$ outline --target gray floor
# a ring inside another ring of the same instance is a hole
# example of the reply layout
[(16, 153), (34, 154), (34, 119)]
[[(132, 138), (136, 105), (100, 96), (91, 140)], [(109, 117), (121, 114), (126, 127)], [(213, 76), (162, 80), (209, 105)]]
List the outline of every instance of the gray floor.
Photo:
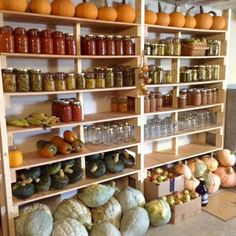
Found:
[(201, 213), (194, 217), (188, 220), (176, 225), (170, 225), (172, 224), (165, 225), (161, 227), (155, 228), (154, 227), (150, 228), (148, 232), (144, 235), (147, 236), (236, 236), (236, 217), (226, 222), (223, 221), (209, 214), (204, 211), (201, 212)]

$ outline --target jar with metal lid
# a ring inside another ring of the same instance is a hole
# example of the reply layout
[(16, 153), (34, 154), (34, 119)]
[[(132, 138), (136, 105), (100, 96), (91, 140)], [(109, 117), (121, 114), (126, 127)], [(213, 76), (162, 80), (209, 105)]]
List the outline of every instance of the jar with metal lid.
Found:
[(39, 92), (43, 90), (43, 87), (42, 74), (40, 69), (36, 69), (36, 70), (31, 69), (29, 72), (30, 78), (30, 87), (32, 92)]
[(117, 35), (116, 37), (115, 35), (115, 49), (116, 55), (124, 55), (124, 46), (123, 37), (121, 35)]
[(96, 41), (94, 35), (90, 35), (92, 34), (88, 35), (85, 35), (84, 41), (84, 45), (83, 52), (84, 50), (84, 55), (96, 55)]
[(56, 100), (53, 100), (51, 106), (52, 117), (53, 116), (60, 117), (59, 110), (60, 112), (60, 102), (57, 98)]
[(191, 69), (191, 77), (193, 82), (194, 82), (198, 81), (198, 77), (197, 70), (195, 69)]
[(219, 80), (220, 79), (219, 76), (219, 72), (220, 66), (218, 65), (212, 65), (212, 79), (215, 80)]
[(185, 108), (187, 104), (187, 96), (184, 94), (180, 94), (178, 98), (178, 107), (181, 108)]
[(65, 54), (68, 55), (76, 55), (77, 53), (77, 47), (75, 38), (73, 34), (68, 34), (70, 33), (66, 34), (65, 35)]
[(29, 29), (27, 33), (28, 37), (29, 51), (29, 53), (38, 54), (42, 53), (41, 52), (41, 48), (40, 33), (38, 29)]
[(112, 97), (111, 100), (111, 112), (118, 112), (118, 97)]
[(157, 92), (155, 96), (156, 96), (156, 111), (160, 111), (162, 109), (163, 105), (163, 97), (161, 93), (159, 92)]
[(27, 32), (25, 28), (17, 27), (19, 28), (15, 28), (15, 30), (13, 32), (14, 36), (15, 48), (15, 52), (18, 53), (28, 53), (28, 36), (27, 38), (26, 32)]
[(4, 27), (0, 27), (0, 52), (11, 53), (13, 53), (15, 50), (14, 37), (12, 31), (13, 33), (13, 28), (9, 26), (2, 26)]
[(133, 97), (128, 97), (128, 111), (130, 112), (134, 112), (135, 110), (135, 98)]
[(153, 55), (152, 52), (152, 48), (150, 43), (145, 43), (144, 48), (144, 54), (147, 55)]
[(211, 89), (207, 89), (207, 104), (212, 104), (213, 102), (213, 97), (212, 90)]
[(60, 110), (60, 121), (63, 122), (68, 123), (66, 122), (71, 122), (72, 120), (72, 109), (69, 101), (64, 101), (61, 103)]
[(168, 83), (166, 84), (171, 83), (172, 83), (172, 71), (170, 70), (166, 70), (164, 76), (165, 74), (164, 79), (164, 83)]
[(132, 67), (126, 66), (128, 67), (124, 67), (123, 72), (123, 82), (124, 86), (133, 86), (134, 84), (133, 69)]
[(147, 94), (144, 98), (144, 113), (149, 113), (150, 111), (150, 99), (148, 95)]
[(193, 93), (193, 89), (191, 88), (190, 87), (187, 91), (187, 105), (192, 105)]
[(92, 89), (96, 88), (96, 83), (95, 76), (94, 72), (86, 72), (85, 76), (86, 80), (85, 79), (86, 85), (86, 89)]
[(76, 85), (77, 89), (85, 89), (86, 87), (85, 77), (85, 73), (78, 73), (76, 76)]
[(30, 83), (29, 74), (27, 69), (20, 69), (16, 71), (16, 75), (17, 87), (17, 91), (20, 92), (29, 92), (30, 90)]
[(106, 51), (107, 55), (114, 55), (116, 54), (115, 49), (115, 44), (114, 37), (113, 35), (110, 35), (106, 36)]
[(80, 38), (80, 55), (86, 55), (85, 48), (85, 35), (81, 35)]
[(208, 48), (206, 52), (206, 55), (210, 56), (214, 56), (214, 47), (213, 40), (208, 40), (207, 43)]
[(97, 35), (96, 38), (96, 55), (106, 55), (106, 43), (105, 36), (103, 35)]
[(205, 66), (206, 76), (206, 80), (212, 80), (212, 66), (211, 65), (207, 65)]
[(122, 87), (123, 85), (123, 72), (121, 71), (116, 71), (114, 75), (115, 79), (115, 87)]
[(167, 38), (165, 41), (165, 55), (170, 56), (172, 56), (174, 53), (174, 49), (173, 38)]
[(221, 47), (221, 41), (217, 40), (213, 40), (213, 46), (214, 52), (214, 56), (219, 56), (220, 55)]
[(156, 67), (155, 65), (149, 65), (148, 69), (149, 69), (148, 75), (149, 73), (149, 78), (151, 78), (151, 83), (154, 84), (158, 84), (157, 76), (157, 72)]
[(200, 106), (202, 102), (201, 99), (201, 90), (200, 89), (196, 89), (193, 91), (192, 98), (192, 105), (195, 106)]
[(182, 55), (181, 54), (181, 40), (178, 38), (174, 38), (173, 41), (174, 50), (173, 51), (173, 55), (178, 56)]
[(58, 91), (65, 91), (67, 89), (66, 86), (66, 79), (65, 81), (66, 74), (61, 72), (57, 72), (59, 73), (55, 73), (54, 77), (55, 81), (55, 90)]
[(60, 31), (56, 31), (54, 32), (53, 33), (53, 42), (54, 54), (59, 55), (65, 55), (65, 39), (64, 34)]
[(41, 52), (44, 54), (53, 54), (54, 52), (53, 47), (53, 43), (52, 32), (49, 30), (43, 30), (43, 32), (42, 30), (40, 34), (41, 44)]
[(96, 72), (96, 88), (105, 88), (105, 81), (104, 72), (103, 71), (101, 72)]
[(163, 97), (163, 105), (164, 107), (168, 107), (172, 106), (172, 98), (171, 94), (167, 93), (169, 94), (165, 94)]
[(201, 105), (207, 105), (207, 89), (203, 89), (205, 88), (201, 89)]
[(217, 103), (218, 101), (218, 93), (217, 88), (212, 88), (212, 96), (213, 98), (212, 99), (213, 103)]
[(46, 91), (55, 91), (55, 85), (54, 74), (52, 73), (44, 73), (43, 76), (43, 90)]
[(156, 112), (156, 97), (154, 93), (152, 93), (149, 95), (150, 101), (150, 112)]
[(206, 79), (206, 73), (205, 66), (203, 65), (199, 65), (197, 70), (198, 78), (199, 81), (205, 81)]
[(191, 82), (191, 72), (192, 71), (188, 70), (185, 69), (181, 71), (180, 74), (180, 80), (182, 83)]
[(159, 44), (161, 43), (157, 44), (154, 44), (155, 46), (154, 45), (155, 49), (155, 55), (160, 56), (164, 56), (165, 54), (165, 44)]
[(105, 78), (105, 86), (106, 88), (110, 88), (114, 87), (114, 75), (113, 68), (105, 68), (104, 76)]
[(17, 91), (16, 86), (16, 76), (14, 72), (13, 68), (9, 68), (7, 69), (2, 69), (2, 74), (3, 88), (4, 92), (15, 92)]
[(80, 101), (74, 101), (71, 103), (72, 115), (72, 121), (81, 121), (82, 119), (82, 107)]
[(130, 36), (126, 36), (123, 38), (124, 50), (124, 55), (132, 55), (132, 41)]
[(156, 66), (156, 75), (157, 73), (156, 78), (157, 79), (156, 82), (158, 82), (154, 84), (160, 84), (165, 83), (165, 75), (164, 70), (162, 66)]
[(119, 112), (128, 112), (128, 98), (126, 97), (119, 97), (118, 102), (118, 108)]
[(73, 73), (68, 73), (70, 74), (66, 74), (66, 89), (69, 90), (75, 90), (76, 88), (76, 83), (75, 74)]

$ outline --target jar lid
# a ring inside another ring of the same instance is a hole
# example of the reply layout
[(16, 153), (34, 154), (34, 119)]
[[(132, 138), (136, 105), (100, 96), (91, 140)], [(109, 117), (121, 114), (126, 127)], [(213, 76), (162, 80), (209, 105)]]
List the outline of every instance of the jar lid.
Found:
[(121, 35), (116, 35), (115, 38), (122, 39), (124, 37)]
[(123, 37), (125, 38), (123, 39), (128, 39), (126, 40), (131, 39), (131, 36), (127, 35)]
[(95, 37), (99, 38), (103, 38), (104, 40), (105, 36), (103, 35), (98, 35)]
[(202, 91), (200, 89), (196, 89), (195, 88), (194, 93), (200, 93)]
[(68, 72), (67, 77), (74, 77), (76, 75), (73, 73), (69, 73)]
[(74, 37), (74, 34), (70, 33), (66, 33), (65, 36)]
[(14, 72), (14, 68), (5, 68), (7, 69), (2, 69), (2, 72), (5, 73), (13, 73)]
[(28, 69), (24, 69), (23, 68), (15, 70), (19, 73), (27, 73), (28, 71)]
[(72, 104), (75, 105), (80, 105), (81, 104), (79, 100), (75, 100), (77, 101), (73, 101)]
[(115, 37), (112, 35), (107, 35), (106, 38), (113, 39)]
[(151, 45), (151, 43), (145, 43), (146, 47), (147, 46)]
[(113, 70), (113, 68), (109, 67), (105, 68), (105, 71), (108, 72), (112, 72)]
[(30, 69), (29, 72), (32, 73), (41, 73), (41, 69)]

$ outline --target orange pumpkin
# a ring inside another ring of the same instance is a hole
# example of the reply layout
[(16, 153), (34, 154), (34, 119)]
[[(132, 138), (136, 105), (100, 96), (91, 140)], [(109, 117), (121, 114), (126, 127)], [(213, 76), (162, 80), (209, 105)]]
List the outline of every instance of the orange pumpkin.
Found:
[(10, 150), (9, 153), (9, 161), (10, 167), (14, 168), (15, 167), (21, 166), (23, 163), (23, 155), (21, 151), (20, 150), (16, 150), (16, 149), (14, 150)]
[(29, 8), (31, 12), (41, 14), (50, 15), (51, 11), (51, 5), (49, 1), (47, 0), (31, 0), (29, 4)]
[(185, 19), (185, 23), (184, 27), (187, 28), (195, 28), (196, 26), (196, 21), (195, 17), (190, 15), (191, 10), (195, 7), (194, 6), (190, 8), (189, 8), (187, 12), (186, 11)]
[(117, 17), (117, 10), (115, 8), (111, 7), (108, 6), (107, 0), (104, 2), (106, 2), (106, 6), (99, 8), (98, 9), (98, 15), (97, 19), (101, 20), (110, 21), (116, 21)]
[(135, 20), (136, 15), (135, 10), (130, 4), (126, 4), (126, 1), (124, 0), (122, 0), (122, 4), (121, 4), (116, 7), (117, 13), (117, 21), (122, 22), (133, 23)]
[(221, 180), (221, 186), (224, 187), (228, 188), (229, 187), (235, 187), (236, 185), (236, 174), (233, 168), (231, 167), (218, 167), (216, 171), (213, 173), (219, 176)]
[(5, 9), (4, 4), (4, 0), (0, 0), (0, 10), (4, 10)]
[(213, 17), (208, 13), (204, 13), (203, 8), (204, 7), (200, 6), (200, 13), (196, 15), (195, 14), (196, 22), (196, 28), (201, 29), (210, 29), (212, 27), (213, 21)]
[(184, 178), (187, 180), (191, 179), (192, 175), (191, 171), (188, 166), (186, 162), (185, 163), (181, 163), (177, 164), (174, 168), (175, 173), (179, 175), (184, 175)]
[(70, 0), (53, 0), (52, 4), (51, 5), (51, 14), (54, 15), (70, 17), (73, 17), (75, 14), (75, 7), (72, 1)]
[(173, 13), (170, 14), (170, 26), (175, 27), (184, 27), (185, 23), (185, 17), (182, 13), (177, 11), (177, 5), (175, 5), (175, 9)]
[(152, 24), (152, 25), (156, 23), (157, 17), (156, 13), (150, 10), (145, 10), (145, 24)]
[(98, 10), (95, 4), (88, 2), (85, 1), (87, 0), (83, 0), (83, 3), (78, 4), (76, 8), (75, 16), (81, 18), (91, 19), (95, 20), (98, 16)]
[(158, 2), (158, 10), (156, 24), (159, 25), (164, 26), (168, 26), (170, 23), (170, 18), (169, 14), (162, 12), (162, 9), (161, 4), (162, 3)]
[(222, 16), (217, 16), (217, 14), (213, 11), (208, 12), (213, 15), (213, 25), (212, 23), (211, 29), (216, 30), (221, 30), (225, 29), (226, 23), (226, 21), (224, 17)]
[(27, 8), (27, 0), (5, 0), (4, 3), (4, 8), (7, 10), (21, 12), (25, 12)]

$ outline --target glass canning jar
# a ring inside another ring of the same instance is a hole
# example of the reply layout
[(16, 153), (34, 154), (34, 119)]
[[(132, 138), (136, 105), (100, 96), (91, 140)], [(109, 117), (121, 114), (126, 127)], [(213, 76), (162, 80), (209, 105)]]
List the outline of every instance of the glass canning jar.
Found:
[(16, 86), (16, 76), (14, 72), (13, 68), (9, 68), (7, 69), (2, 69), (2, 74), (3, 88), (4, 92), (15, 92), (17, 91)]
[(207, 105), (207, 90), (205, 89), (201, 89), (201, 105)]
[(119, 111), (118, 106), (118, 97), (112, 97), (111, 100), (111, 112), (118, 112)]
[(184, 94), (180, 94), (178, 98), (178, 107), (181, 108), (185, 108), (187, 104), (187, 96)]
[(201, 99), (201, 93), (200, 89), (196, 89), (193, 91), (192, 100), (192, 105), (195, 106), (200, 106), (202, 102)]
[(20, 92), (29, 92), (30, 90), (30, 83), (29, 74), (27, 69), (20, 69), (16, 71), (16, 75), (17, 87), (17, 91)]
[(113, 35), (110, 35), (106, 36), (106, 51), (107, 55), (113, 55), (117, 54), (115, 52), (115, 44), (114, 37)]
[(166, 84), (171, 83), (172, 83), (172, 71), (170, 70), (166, 70), (164, 76), (165, 74), (164, 79), (164, 83), (168, 83)]
[(213, 98), (212, 89), (207, 89), (207, 104), (212, 104), (213, 102)]
[(212, 93), (213, 99), (212, 97), (213, 103), (217, 103), (218, 101), (218, 93), (217, 88), (212, 88)]
[(157, 107), (156, 102), (156, 97), (154, 93), (152, 93), (149, 95), (150, 101), (150, 112), (156, 112), (156, 105)]
[(42, 53), (41, 52), (41, 48), (40, 33), (38, 29), (30, 29), (27, 31), (28, 39), (29, 49), (29, 53), (38, 54)]
[(76, 83), (75, 74), (73, 73), (68, 73), (70, 74), (66, 74), (66, 89), (69, 90), (75, 90), (76, 88)]
[(115, 36), (115, 49), (116, 55), (124, 55), (124, 47), (123, 36), (119, 35)]
[(149, 65), (148, 70), (149, 68), (149, 73), (148, 71), (149, 76), (151, 79), (151, 83), (154, 84), (158, 84), (157, 75), (156, 66), (154, 65)]
[(95, 76), (94, 72), (86, 72), (85, 76), (86, 80), (85, 79), (86, 85), (86, 89), (92, 89), (96, 88), (96, 83)]
[(211, 65), (207, 65), (205, 66), (206, 76), (206, 80), (212, 80), (212, 66)]
[(30, 79), (30, 85), (31, 91), (35, 92), (39, 92), (43, 90), (43, 87), (42, 74), (40, 69), (33, 70), (33, 69), (29, 71)]
[(0, 52), (11, 53), (13, 53), (15, 50), (14, 39), (13, 32), (13, 28), (9, 26), (2, 26), (4, 27), (0, 27)]
[(206, 70), (204, 65), (199, 65), (197, 69), (198, 79), (200, 81), (205, 81), (206, 79)]
[(124, 55), (130, 55), (134, 54), (131, 52), (133, 51), (132, 48), (132, 41), (130, 36), (124, 36), (123, 40), (124, 48)]
[(97, 35), (96, 38), (96, 55), (106, 55), (106, 43), (105, 36), (103, 35)]
[(174, 49), (173, 38), (167, 38), (165, 41), (165, 55), (170, 56), (172, 56), (174, 53)]
[(83, 43), (83, 49), (84, 55), (96, 55), (96, 41), (94, 35), (90, 35), (92, 34), (88, 35), (85, 35), (85, 37)]
[(178, 56), (182, 55), (181, 54), (181, 40), (178, 38), (174, 38), (173, 40), (173, 44), (174, 50), (173, 51), (173, 55)]
[(105, 79), (105, 86), (106, 88), (110, 88), (114, 87), (114, 75), (113, 68), (105, 68), (105, 75), (104, 73)]
[(85, 89), (86, 87), (85, 77), (85, 73), (78, 73), (76, 76), (76, 83), (77, 89)]
[(122, 87), (123, 85), (123, 72), (121, 71), (116, 71), (115, 74), (115, 87)]
[(56, 31), (54, 32), (53, 33), (53, 42), (54, 54), (59, 55), (65, 55), (65, 39), (64, 34), (60, 31)]
[(74, 101), (71, 103), (72, 115), (72, 121), (81, 121), (82, 119), (82, 107), (80, 101)]
[(189, 90), (188, 88), (187, 95), (187, 105), (192, 105), (193, 93), (194, 90), (191, 88)]
[(126, 97), (121, 96), (123, 97), (119, 97), (118, 102), (118, 108), (119, 112), (128, 112), (128, 98)]
[(44, 73), (43, 76), (43, 90), (46, 91), (55, 91), (55, 85), (54, 74), (52, 73)]
[(144, 54), (147, 55), (152, 55), (152, 47), (150, 43), (145, 43), (144, 48)]
[(52, 32), (49, 30), (43, 30), (43, 32), (42, 30), (40, 34), (41, 44), (41, 52), (44, 54), (53, 54), (54, 52), (53, 47), (53, 43)]
[(147, 94), (144, 98), (144, 113), (149, 113), (150, 111), (150, 99), (148, 95)]
[(220, 66), (218, 65), (212, 65), (212, 79), (215, 80), (219, 80), (220, 78), (219, 79), (219, 74)]
[(60, 110), (60, 121), (63, 122), (71, 122), (72, 120), (72, 109), (69, 101), (64, 101), (61, 103)]
[(73, 34), (71, 34), (67, 33), (69, 34), (65, 34), (65, 51), (66, 55), (76, 55), (77, 53), (77, 47), (75, 38)]
[(156, 95), (156, 111), (160, 111), (162, 109), (163, 105), (163, 97), (161, 93), (159, 92), (157, 92)]
[(124, 82), (124, 86), (133, 86), (134, 84), (134, 75), (133, 68), (129, 66), (127, 66), (123, 68), (123, 77), (124, 81), (122, 82)]
[(65, 91), (67, 89), (66, 86), (66, 81), (65, 79), (66, 75), (65, 73), (57, 72), (59, 73), (55, 73), (55, 90), (58, 91)]
[(17, 27), (19, 28), (15, 28), (15, 30), (13, 32), (14, 36), (15, 48), (15, 52), (18, 53), (28, 53), (28, 38), (26, 32), (27, 32), (25, 28)]
[(103, 71), (99, 71), (97, 72), (96, 73), (96, 88), (105, 88), (105, 81), (104, 72)]

